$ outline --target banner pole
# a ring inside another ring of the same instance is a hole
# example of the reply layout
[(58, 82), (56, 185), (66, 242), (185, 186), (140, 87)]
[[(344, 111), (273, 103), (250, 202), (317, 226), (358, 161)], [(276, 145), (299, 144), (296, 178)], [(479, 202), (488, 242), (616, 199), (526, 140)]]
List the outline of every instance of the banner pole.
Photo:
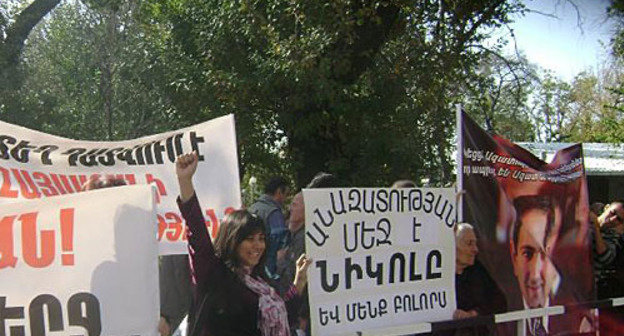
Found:
[(457, 147), (457, 154), (456, 161), (457, 159), (456, 188), (456, 207), (457, 211), (456, 216), (456, 223), (463, 222), (463, 195), (464, 191), (463, 184), (463, 159), (462, 161), (463, 153), (463, 141), (462, 118), (462, 104), (456, 104), (456, 125)]

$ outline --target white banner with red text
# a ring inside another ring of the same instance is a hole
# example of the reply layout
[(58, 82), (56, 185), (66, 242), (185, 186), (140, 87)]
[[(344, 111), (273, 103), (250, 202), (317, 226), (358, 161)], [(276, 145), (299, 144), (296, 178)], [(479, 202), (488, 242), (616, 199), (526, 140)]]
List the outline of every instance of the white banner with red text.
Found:
[(98, 190), (48, 199), (4, 204), (0, 210), (0, 335), (12, 336), (74, 335), (109, 336), (156, 335), (159, 316), (158, 271), (158, 244), (156, 238), (154, 189), (150, 186), (142, 185)]
[(352, 188), (348, 189), (307, 189), (303, 191), (306, 215), (306, 252), (313, 261), (308, 272), (312, 331), (314, 335), (331, 335), (451, 319), (455, 306), (455, 254), (453, 228), (456, 220), (454, 189), (400, 189)]
[(195, 187), (198, 195), (207, 206), (204, 210), (208, 228), (214, 238), (216, 234), (220, 218), (226, 213), (241, 206), (236, 140), (233, 115), (228, 115), (186, 128), (133, 140), (114, 142), (92, 142), (67, 139), (0, 122), (0, 204), (24, 200), (31, 200), (78, 193), (91, 175), (112, 175), (125, 179), (127, 184), (155, 184), (157, 192), (159, 254), (187, 254), (184, 224), (175, 202), (178, 192), (174, 163), (178, 155), (195, 151), (200, 155), (197, 173), (202, 182)]

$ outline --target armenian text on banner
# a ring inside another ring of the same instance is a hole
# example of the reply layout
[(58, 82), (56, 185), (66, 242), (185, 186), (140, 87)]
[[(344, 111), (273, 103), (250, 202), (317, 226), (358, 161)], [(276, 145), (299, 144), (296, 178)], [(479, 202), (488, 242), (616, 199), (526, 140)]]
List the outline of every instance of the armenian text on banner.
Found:
[[(483, 130), (463, 112), (461, 112), (461, 137), (460, 184), (465, 192), (463, 198), (463, 220), (473, 224), (477, 230), (479, 253), (478, 258), (505, 294), (509, 311), (577, 303), (595, 300), (595, 294), (591, 258), (591, 239), (588, 218), (588, 196), (583, 161), (582, 146), (578, 144), (559, 151), (550, 163), (544, 162), (519, 146), (497, 135), (491, 135)], [(579, 308), (565, 314), (551, 316), (540, 321), (549, 334), (572, 333), (591, 330), (595, 318), (589, 311)], [(526, 320), (526, 333), (531, 333), (531, 322)]]
[(176, 156), (196, 150), (200, 158), (197, 173), (203, 181), (195, 190), (207, 206), (204, 210), (210, 234), (215, 237), (220, 219), (227, 212), (241, 205), (238, 171), (238, 165), (233, 115), (228, 115), (183, 129), (127, 141), (113, 142), (94, 142), (73, 140), (50, 135), (9, 124), (0, 121), (0, 204), (17, 201), (47, 198), (53, 196), (77, 193), (92, 174), (114, 175), (124, 179), (129, 184), (155, 184), (157, 192), (159, 253), (164, 254), (187, 253), (183, 221), (175, 202), (178, 192), (174, 166)]
[(4, 204), (0, 209), (0, 335), (13, 336), (41, 336), (51, 334), (105, 336), (156, 335), (159, 312), (158, 277), (156, 229), (154, 224), (155, 210), (154, 192), (151, 186), (142, 185), (105, 189), (41, 200)]
[(454, 191), (450, 189), (391, 189), (354, 188), (350, 189), (307, 189), (303, 191), (305, 205), (306, 231), (306, 252), (314, 260), (308, 271), (311, 321), (313, 335), (329, 335), (414, 324), (420, 322), (451, 319), (455, 306), (454, 281), (455, 254), (453, 228), (456, 216)]

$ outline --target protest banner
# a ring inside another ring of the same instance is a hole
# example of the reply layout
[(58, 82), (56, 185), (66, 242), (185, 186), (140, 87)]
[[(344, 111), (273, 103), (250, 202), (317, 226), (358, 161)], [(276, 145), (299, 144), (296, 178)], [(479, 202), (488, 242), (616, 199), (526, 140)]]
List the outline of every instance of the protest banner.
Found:
[(157, 335), (159, 312), (157, 244), (155, 237), (158, 228), (154, 225), (155, 205), (153, 186), (141, 185), (99, 190), (47, 199), (4, 204), (0, 209), (0, 336), (84, 335), (105, 336)]
[(453, 228), (456, 215), (454, 191), (450, 189), (388, 189), (354, 188), (350, 189), (303, 189), (305, 206), (306, 252), (313, 261), (308, 271), (312, 335), (333, 335), (375, 329), (450, 319), (455, 308), (454, 279), (455, 254)]
[[(505, 294), (510, 311), (561, 305), (568, 305), (595, 300), (591, 253), (590, 225), (588, 219), (588, 196), (583, 161), (582, 146), (578, 144), (559, 151), (550, 163), (544, 162), (519, 146), (497, 135), (489, 134), (483, 130), (462, 111), (461, 121), (459, 185), (465, 192), (463, 198), (463, 220), (472, 223), (478, 230), (479, 259)], [(541, 325), (550, 333), (573, 333), (592, 330), (594, 316), (584, 308), (566, 308), (566, 314), (524, 321), (524, 334), (535, 334)], [(507, 330), (505, 334), (514, 334), (513, 330)]]
[(211, 237), (215, 237), (220, 219), (228, 212), (241, 206), (237, 153), (233, 115), (228, 115), (183, 129), (127, 141), (111, 142), (96, 142), (72, 140), (46, 134), (6, 123), (0, 121), (0, 204), (77, 193), (90, 176), (97, 174), (114, 175), (124, 179), (129, 184), (154, 184), (158, 193), (157, 204), (159, 250), (160, 254), (178, 254), (187, 253), (183, 221), (175, 202), (178, 192), (174, 163), (177, 156), (197, 150), (199, 157), (197, 174), (203, 182), (197, 185), (196, 192), (206, 206), (204, 212)]

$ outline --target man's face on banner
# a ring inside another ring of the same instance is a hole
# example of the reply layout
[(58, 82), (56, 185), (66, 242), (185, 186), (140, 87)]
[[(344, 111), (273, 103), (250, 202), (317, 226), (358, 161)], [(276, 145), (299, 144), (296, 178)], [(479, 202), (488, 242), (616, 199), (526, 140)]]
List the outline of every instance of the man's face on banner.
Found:
[(529, 209), (522, 214), (518, 222), (520, 226), (518, 233), (517, 246), (514, 247), (514, 254), (512, 258), (515, 275), (518, 281), (523, 298), (529, 308), (533, 308), (544, 307), (546, 303), (546, 298), (549, 293), (551, 273), (554, 268), (549, 257), (548, 250), (546, 243), (547, 213), (539, 209)]

